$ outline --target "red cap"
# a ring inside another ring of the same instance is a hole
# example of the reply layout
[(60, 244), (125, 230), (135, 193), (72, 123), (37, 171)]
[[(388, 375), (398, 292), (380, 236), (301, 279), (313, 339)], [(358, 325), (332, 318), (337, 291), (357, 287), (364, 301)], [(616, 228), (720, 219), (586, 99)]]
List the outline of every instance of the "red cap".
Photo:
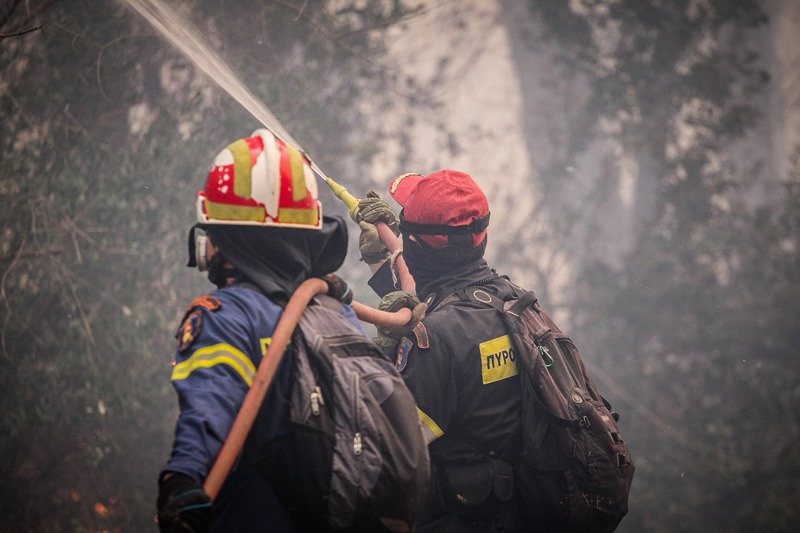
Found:
[[(393, 198), (404, 208), (403, 213), (405, 219), (411, 223), (454, 226), (466, 226), (489, 215), (489, 207), (487, 198), (475, 181), (466, 173), (448, 169), (438, 171), (426, 176), (415, 174), (408, 174), (397, 177), (390, 184), (389, 191)], [(423, 236), (425, 241), (437, 248), (441, 248), (447, 244), (449, 238), (445, 235)], [(473, 234), (473, 246), (478, 247), (486, 237), (486, 228), (479, 232)]]

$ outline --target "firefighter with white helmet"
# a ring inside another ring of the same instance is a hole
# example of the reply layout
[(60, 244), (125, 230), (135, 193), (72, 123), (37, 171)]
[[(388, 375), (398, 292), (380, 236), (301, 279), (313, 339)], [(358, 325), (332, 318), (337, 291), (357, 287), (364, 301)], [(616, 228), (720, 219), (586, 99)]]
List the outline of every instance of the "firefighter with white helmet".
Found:
[[(216, 290), (190, 303), (176, 335), (177, 346), (171, 380), (179, 400), (180, 411), (170, 457), (158, 478), (158, 526), (164, 532), (294, 531), (296, 527), (268, 484), (246, 460), (239, 460), (212, 504), (202, 485), (235, 419), (287, 301), (304, 280), (333, 273), (343, 263), (347, 250), (347, 232), (343, 218), (323, 216), (315, 177), (304, 154), (265, 130), (258, 130), (248, 137), (234, 142), (217, 154), (203, 190), (197, 194), (197, 223), (189, 234), (189, 265), (207, 273)], [(263, 405), (270, 412), (268, 426), (259, 432), (280, 432), (286, 415), (289, 365), (283, 361), (278, 369)], [(362, 331), (351, 307), (342, 304), (342, 312)]]

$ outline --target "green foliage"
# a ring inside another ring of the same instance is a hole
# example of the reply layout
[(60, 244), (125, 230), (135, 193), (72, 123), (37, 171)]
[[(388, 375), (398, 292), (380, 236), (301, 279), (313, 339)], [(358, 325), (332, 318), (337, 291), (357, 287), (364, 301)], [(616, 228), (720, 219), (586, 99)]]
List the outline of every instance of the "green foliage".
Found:
[[(156, 475), (167, 458), (177, 411), (169, 383), (175, 331), (185, 305), (211, 287), (200, 274), (186, 271), (186, 232), (193, 222), (194, 199), (215, 153), (232, 141), (250, 133), (259, 123), (162, 39), (136, 13), (120, 3), (71, 0), (55, 3), (15, 2), (0, 13), (0, 83), (0, 109), (4, 126), (0, 134), (0, 202), (0, 382), (0, 471), (5, 495), (0, 506), (1, 531), (145, 531), (153, 528)], [(381, 52), (381, 31), (405, 12), (401, 2), (236, 2), (236, 7), (211, 0), (178, 6), (241, 75), (250, 89), (263, 98), (325, 169), (344, 170), (336, 155), (350, 151), (347, 132), (359, 123), (353, 104), (360, 92), (353, 82)], [(44, 31), (16, 34), (40, 24)]]
[[(532, 11), (551, 33), (547, 50), (557, 50), (563, 77), (586, 89), (570, 106), (563, 144), (535, 170), (550, 242), (568, 242), (584, 206), (582, 194), (566, 206), (551, 200), (575, 185), (583, 156), (601, 140), (618, 144), (619, 153), (634, 160), (640, 178), (633, 197), (637, 234), (629, 250), (612, 262), (595, 251), (608, 243), (575, 239), (576, 258), (588, 259), (577, 273), (574, 337), (599, 370), (599, 384), (619, 411), (638, 466), (630, 512), (619, 531), (789, 531), (797, 522), (798, 432), (798, 360), (800, 300), (800, 151), (780, 191), (757, 203), (749, 193), (768, 176), (738, 171), (730, 149), (759, 119), (754, 103), (768, 78), (742, 37), (766, 21), (755, 0), (623, 0), (615, 2), (531, 2)], [(152, 528), (155, 477), (167, 456), (176, 409), (169, 381), (174, 332), (186, 303), (210, 288), (202, 275), (185, 270), (186, 231), (193, 222), (193, 201), (215, 152), (259, 126), (255, 120), (122, 3), (66, 0), (59, 2), (12, 2), (0, 9), (0, 138), (0, 463), (4, 497), (0, 507), (0, 531), (146, 531)], [(358, 177), (373, 149), (356, 105), (363, 94), (380, 95), (383, 82), (395, 81), (380, 68), (384, 30), (411, 11), (400, 1), (225, 2), (205, 0), (174, 5), (191, 21), (324, 170), (355, 191), (369, 188)], [(612, 161), (591, 169), (589, 197), (615, 189), (621, 169)], [(425, 96), (407, 80), (414, 105), (426, 105)], [(322, 193), (326, 211), (343, 214), (340, 204)], [(363, 287), (366, 270), (344, 276)], [(551, 261), (555, 271), (563, 262), (558, 248)]]
[[(800, 432), (796, 385), (800, 372), (796, 362), (799, 337), (794, 323), (799, 312), (797, 230), (783, 224), (800, 208), (799, 197), (788, 195), (772, 213), (740, 211), (710, 230), (702, 242), (673, 244), (653, 237), (630, 258), (623, 273), (614, 273), (601, 267), (585, 273), (587, 283), (604, 298), (586, 300), (584, 337), (591, 339), (600, 365), (611, 369), (627, 394), (615, 401), (619, 409), (632, 415), (622, 419), (632, 447), (645, 467), (639, 470), (628, 530), (691, 531), (701, 528), (734, 531), (786, 531), (798, 519), (792, 482), (798, 474), (794, 442)], [(669, 490), (674, 508), (664, 505), (664, 494)]]
[(798, 403), (798, 329), (800, 278), (798, 163), (785, 183), (785, 193), (756, 204), (749, 193), (757, 182), (777, 177), (739, 172), (731, 149), (760, 118), (753, 100), (769, 78), (752, 52), (742, 44), (748, 31), (767, 22), (758, 1), (667, 2), (638, 0), (614, 2), (532, 2), (532, 7), (561, 47), (564, 70), (581, 72), (590, 88), (583, 115), (593, 118), (596, 129), (576, 128), (561, 160), (550, 171), (578, 158), (599, 134), (618, 141), (622, 154), (635, 156), (640, 173), (635, 202), (639, 207), (634, 244), (614, 265), (597, 255), (577, 272), (580, 307), (575, 311), (577, 335), (601, 372), (601, 387), (622, 414), (622, 425), (637, 464), (630, 511), (619, 531), (791, 531), (800, 516), (796, 508), (798, 465), (795, 442), (800, 434)]

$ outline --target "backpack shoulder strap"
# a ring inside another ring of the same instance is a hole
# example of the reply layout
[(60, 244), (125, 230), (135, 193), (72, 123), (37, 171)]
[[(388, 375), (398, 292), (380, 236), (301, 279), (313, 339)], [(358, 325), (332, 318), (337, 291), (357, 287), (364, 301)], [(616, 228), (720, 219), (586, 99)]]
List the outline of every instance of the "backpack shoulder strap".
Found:
[[(530, 291), (523, 288), (510, 281), (507, 277), (501, 276), (512, 290), (512, 296), (504, 300), (487, 291), (484, 285), (474, 285), (458, 289), (447, 295), (440, 301), (435, 304), (435, 307), (448, 304), (455, 301), (470, 302), (474, 302), (482, 306), (489, 306), (493, 307), (500, 312), (506, 312), (511, 310), (513, 315), (519, 316), (525, 308), (535, 305), (539, 301), (534, 291)], [(508, 302), (514, 302), (513, 306), (508, 304)]]
[(473, 286), (458, 290), (445, 298), (439, 305), (443, 305), (457, 301), (461, 301), (472, 302), (482, 306), (487, 306), (495, 308), (501, 314), (510, 314), (518, 320), (526, 309), (531, 308), (539, 315), (541, 312), (537, 304), (539, 300), (534, 291), (529, 291), (512, 284), (515, 294), (522, 294), (518, 297), (512, 297), (507, 300), (501, 299), (487, 291), (481, 286)]
[(437, 304), (437, 307), (458, 302), (471, 302), (480, 307), (493, 307), (500, 313), (504, 312), (504, 301), (487, 291), (481, 286), (472, 286), (459, 289), (448, 295)]
[(527, 291), (509, 307), (505, 311), (510, 314), (519, 317), (526, 308), (533, 307), (538, 313), (538, 309), (535, 307), (538, 302), (538, 298), (533, 291)]
[[(495, 308), (501, 315), (505, 325), (514, 340), (515, 344), (529, 335), (539, 338), (548, 330), (552, 331), (552, 327), (538, 304), (538, 298), (534, 292), (512, 285), (519, 297), (510, 299), (505, 301), (493, 295), (480, 286), (467, 287), (456, 291), (440, 303), (444, 304), (460, 301)], [(542, 401), (538, 394), (532, 394), (533, 398), (541, 409), (548, 415), (552, 422), (561, 427), (579, 429), (581, 421), (561, 417), (549, 409)], [(542, 365), (535, 365), (535, 371), (542, 371)], [(517, 349), (522, 349), (527, 343), (517, 344)], [(539, 346), (535, 341), (531, 348), (535, 347), (539, 350)], [(525, 313), (529, 308), (531, 312)]]

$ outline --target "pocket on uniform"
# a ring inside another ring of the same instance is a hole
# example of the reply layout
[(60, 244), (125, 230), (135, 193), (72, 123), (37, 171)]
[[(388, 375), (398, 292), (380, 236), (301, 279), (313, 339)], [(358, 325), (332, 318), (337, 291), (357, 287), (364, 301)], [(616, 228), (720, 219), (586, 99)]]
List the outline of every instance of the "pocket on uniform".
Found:
[(493, 492), (498, 501), (505, 502), (510, 501), (514, 494), (514, 478), (513, 469), (511, 465), (503, 461), (493, 459), (490, 460), (493, 470)]
[(477, 464), (462, 466), (449, 465), (445, 469), (447, 479), (450, 486), (457, 513), (463, 516), (475, 519), (485, 518), (494, 515), (496, 501), (509, 501), (513, 496), (513, 470), (507, 463), (497, 460), (488, 460)]
[(452, 465), (445, 467), (446, 476), (451, 489), (457, 513), (461, 515), (477, 519), (489, 515), (491, 511), (491, 498), (493, 487), (493, 468), (491, 463), (487, 461), (478, 464), (462, 466)]

